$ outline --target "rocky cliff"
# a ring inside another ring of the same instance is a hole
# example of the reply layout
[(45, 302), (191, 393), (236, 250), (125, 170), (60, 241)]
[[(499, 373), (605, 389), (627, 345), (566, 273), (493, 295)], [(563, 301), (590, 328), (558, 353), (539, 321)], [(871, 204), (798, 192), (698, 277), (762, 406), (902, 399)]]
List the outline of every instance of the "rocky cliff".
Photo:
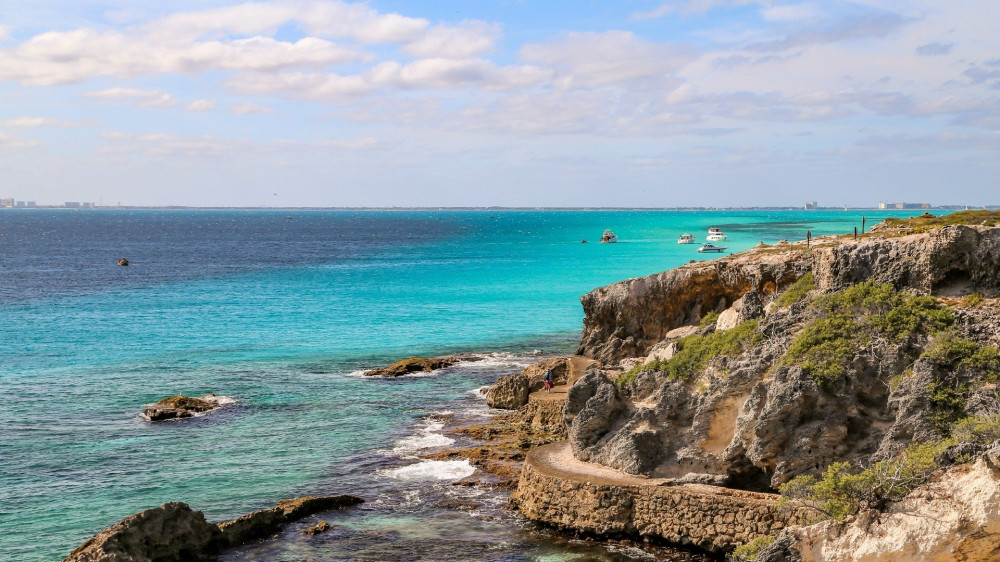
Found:
[[(586, 315), (579, 353), (603, 361), (605, 369), (591, 368), (569, 389), (563, 415), (573, 459), (639, 477), (770, 492), (799, 477), (822, 477), (834, 465), (853, 482), (873, 482), (882, 476), (859, 472), (863, 469), (892, 467), (918, 443), (949, 447), (930, 466), (946, 466), (975, 459), (981, 447), (954, 440), (956, 423), (987, 420), (1000, 444), (1000, 300), (1000, 228), (956, 224), (898, 236), (896, 231), (863, 236), (860, 240), (834, 237), (755, 250), (601, 288), (581, 298)], [(838, 509), (882, 509), (907, 487), (848, 497)], [(996, 537), (974, 546), (980, 549), (1000, 544)], [(532, 473), (528, 470), (521, 483), (531, 488)]]
[(655, 275), (627, 280), (597, 289), (581, 297), (585, 317), (580, 347), (577, 353), (609, 363), (628, 357), (644, 356), (653, 345), (659, 342), (673, 329), (698, 322), (703, 316), (713, 311), (722, 312), (751, 289), (770, 294), (800, 278), (812, 268), (813, 256), (789, 244), (787, 249), (772, 249), (690, 264)]

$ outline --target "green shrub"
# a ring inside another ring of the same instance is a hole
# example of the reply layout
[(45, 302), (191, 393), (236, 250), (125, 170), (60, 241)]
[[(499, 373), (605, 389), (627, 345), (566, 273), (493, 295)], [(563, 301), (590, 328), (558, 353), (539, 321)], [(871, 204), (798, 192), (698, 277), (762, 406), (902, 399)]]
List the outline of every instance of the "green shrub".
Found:
[(622, 389), (634, 382), (639, 373), (645, 371), (658, 371), (665, 372), (669, 378), (687, 381), (691, 381), (701, 373), (712, 359), (719, 356), (736, 357), (746, 350), (760, 344), (763, 340), (763, 335), (759, 332), (757, 320), (744, 322), (729, 330), (712, 332), (706, 335), (692, 335), (676, 340), (677, 350), (671, 358), (666, 360), (656, 360), (634, 367), (616, 378), (615, 382)]
[(952, 426), (950, 433), (953, 443), (970, 443), (982, 447), (988, 446), (1000, 438), (1000, 415), (989, 415), (991, 416), (969, 417), (960, 420)]
[(863, 471), (854, 471), (849, 463), (841, 462), (830, 464), (820, 478), (808, 475), (796, 477), (778, 488), (782, 495), (781, 505), (786, 507), (790, 504), (810, 508), (819, 514), (821, 518), (834, 519), (839, 521), (863, 508), (883, 510), (890, 503), (899, 501), (918, 486), (924, 483), (938, 466), (935, 459), (948, 444), (943, 441), (933, 443), (912, 445), (895, 458), (875, 463)]
[(741, 561), (751, 561), (757, 557), (761, 551), (768, 547), (775, 541), (775, 537), (771, 536), (761, 536), (748, 543), (736, 548), (730, 556), (730, 560)]
[(975, 307), (982, 303), (984, 299), (984, 295), (981, 293), (974, 293), (964, 297), (962, 300), (962, 305), (966, 307)]
[(938, 306), (932, 297), (914, 296), (896, 291), (892, 285), (868, 281), (819, 299), (814, 305), (819, 314), (792, 342), (782, 360), (783, 365), (798, 365), (819, 384), (828, 384), (837, 380), (846, 373), (847, 367), (860, 350), (867, 348), (876, 338), (898, 343), (916, 334), (931, 334), (945, 329), (953, 323), (952, 310)]
[(994, 382), (1000, 379), (1000, 355), (996, 348), (981, 345), (975, 342), (959, 337), (952, 333), (945, 333), (936, 339), (933, 345), (921, 355), (946, 369), (964, 374), (974, 374), (976, 379)]
[(948, 435), (950, 426), (961, 418), (966, 402), (969, 386), (952, 379), (935, 381), (928, 386), (928, 394), (931, 410), (930, 419), (938, 431), (943, 435)]
[(787, 307), (801, 299), (804, 295), (816, 287), (814, 274), (810, 271), (801, 278), (791, 285), (775, 300), (775, 304), (780, 307)]
[(702, 317), (699, 323), (699, 328), (704, 328), (711, 325), (716, 323), (719, 317), (719, 313), (712, 311)]
[(819, 385), (837, 380), (845, 373), (847, 365), (856, 353), (858, 344), (857, 340), (858, 326), (850, 316), (836, 315), (817, 320), (807, 327), (791, 344), (782, 360), (783, 365), (800, 365), (805, 373), (812, 377)]

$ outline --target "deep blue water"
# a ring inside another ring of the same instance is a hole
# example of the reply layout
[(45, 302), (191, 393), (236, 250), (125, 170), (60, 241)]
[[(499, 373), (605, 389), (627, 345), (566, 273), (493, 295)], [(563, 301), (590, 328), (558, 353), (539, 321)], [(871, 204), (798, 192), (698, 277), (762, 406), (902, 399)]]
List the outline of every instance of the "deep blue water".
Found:
[[(703, 239), (708, 226), (722, 226), (731, 252), (783, 238), (850, 232), (861, 220), (857, 212), (447, 211), (381, 212), (327, 211), (14, 211), (0, 212), (0, 508), (0, 559), (56, 560), (98, 530), (135, 511), (169, 501), (185, 501), (217, 521), (305, 493), (359, 493), (371, 500), (365, 509), (341, 515), (342, 535), (307, 544), (291, 536), (240, 552), (236, 559), (375, 559), (375, 544), (402, 559), (433, 546), (437, 555), (459, 559), (523, 559), (626, 556), (606, 548), (566, 542), (495, 508), (502, 496), (447, 485), (472, 471), (468, 465), (417, 461), (419, 451), (448, 441), (424, 416), (444, 410), (478, 417), (488, 413), (472, 391), (547, 354), (573, 352), (582, 320), (579, 296), (595, 287), (707, 257), (675, 242), (683, 231)], [(174, 394), (198, 395), (210, 392), (235, 398), (238, 404), (199, 419), (153, 425), (138, 417), (144, 405)], [(470, 352), (486, 357), (431, 376), (386, 381), (361, 378), (356, 372), (407, 356)], [(428, 508), (430, 498), (470, 497), (494, 509), (471, 513)], [(614, 228), (620, 243), (596, 244), (604, 228)], [(119, 257), (129, 258), (130, 267), (116, 266)]]

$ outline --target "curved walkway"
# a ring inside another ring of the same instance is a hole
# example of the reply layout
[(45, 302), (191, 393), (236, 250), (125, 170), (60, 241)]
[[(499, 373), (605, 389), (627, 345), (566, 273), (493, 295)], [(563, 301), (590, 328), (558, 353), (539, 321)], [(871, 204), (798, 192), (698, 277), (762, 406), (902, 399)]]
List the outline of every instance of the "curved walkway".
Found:
[(799, 522), (801, 514), (780, 512), (777, 508), (775, 495), (696, 484), (674, 485), (671, 479), (651, 479), (625, 474), (602, 465), (580, 461), (572, 456), (569, 443), (564, 441), (532, 449), (527, 456), (513, 500), (524, 515), (533, 520), (598, 535), (625, 535), (656, 538), (677, 544), (692, 545), (713, 552), (724, 552), (763, 536), (774, 535), (784, 527)]

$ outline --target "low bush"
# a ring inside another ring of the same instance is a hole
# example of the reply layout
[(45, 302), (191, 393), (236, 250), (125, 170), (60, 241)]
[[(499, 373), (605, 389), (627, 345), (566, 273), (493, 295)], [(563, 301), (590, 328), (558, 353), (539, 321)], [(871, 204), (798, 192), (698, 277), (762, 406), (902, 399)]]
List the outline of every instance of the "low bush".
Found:
[(751, 561), (757, 557), (761, 552), (775, 541), (775, 537), (771, 536), (761, 536), (748, 543), (736, 548), (729, 557), (730, 560), (737, 561)]
[(834, 519), (840, 521), (864, 508), (882, 510), (890, 503), (899, 501), (919, 485), (923, 484), (938, 467), (935, 458), (948, 446), (945, 441), (931, 443), (911, 445), (898, 456), (888, 460), (877, 462), (865, 470), (855, 471), (849, 462), (832, 463), (819, 478), (809, 475), (799, 476), (780, 486), (779, 490), (783, 496), (780, 504), (784, 506), (802, 506), (813, 510), (819, 515), (819, 519)]
[(945, 369), (964, 375), (970, 375), (979, 380), (994, 382), (1000, 379), (1000, 354), (996, 348), (982, 345), (967, 339), (959, 337), (952, 333), (945, 333), (936, 338), (932, 346), (925, 351), (922, 355)]
[(881, 341), (899, 343), (918, 334), (933, 334), (948, 328), (954, 321), (951, 309), (938, 306), (933, 297), (915, 296), (896, 291), (892, 285), (868, 281), (853, 286), (843, 291), (818, 299), (814, 306), (819, 315), (792, 342), (782, 360), (783, 365), (798, 365), (819, 384), (832, 383), (844, 375), (849, 364), (860, 351), (871, 347), (872, 343)]
[(706, 335), (693, 335), (682, 338), (676, 342), (677, 350), (671, 358), (666, 360), (656, 360), (634, 367), (616, 378), (615, 382), (621, 389), (633, 383), (640, 372), (647, 371), (658, 371), (666, 373), (669, 378), (687, 381), (691, 381), (699, 375), (713, 358), (721, 356), (736, 357), (744, 351), (760, 344), (763, 340), (763, 336), (758, 329), (758, 321), (753, 320), (744, 322), (729, 330), (712, 332)]
[(816, 287), (815, 278), (811, 271), (805, 275), (787, 288), (774, 302), (779, 307), (787, 307), (796, 302)]

